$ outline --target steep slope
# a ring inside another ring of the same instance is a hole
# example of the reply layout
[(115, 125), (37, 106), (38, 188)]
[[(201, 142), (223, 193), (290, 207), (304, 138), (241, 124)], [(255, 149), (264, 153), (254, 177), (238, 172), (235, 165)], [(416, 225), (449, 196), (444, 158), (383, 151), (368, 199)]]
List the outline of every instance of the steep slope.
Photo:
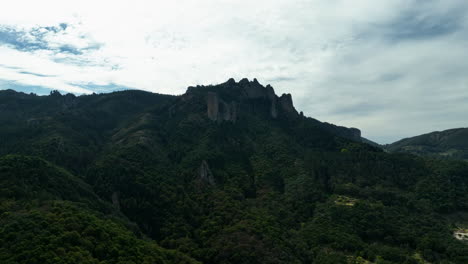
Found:
[(434, 132), (414, 137), (403, 139), (394, 143), (385, 146), (386, 149), (392, 152), (404, 152), (418, 155), (442, 158), (457, 159), (468, 160), (468, 128), (458, 128), (456, 129), (452, 129), (439, 132)]
[(38, 158), (13, 155), (0, 157), (0, 263), (140, 263), (197, 263), (179, 252), (163, 249), (153, 242), (142, 239), (141, 235), (136, 227), (132, 227), (125, 218), (110, 205), (98, 198), (93, 192), (91, 187), (66, 171)]
[[(220, 85), (190, 87), (183, 96), (168, 96), (132, 91), (72, 98), (73, 107), (58, 111), (67, 96), (57, 95), (39, 97), (6, 91), (8, 99), (0, 99), (2, 109), (17, 117), (1, 116), (8, 124), (0, 129), (0, 152), (36, 155), (66, 168), (85, 181), (102, 200), (137, 224), (140, 230), (164, 247), (182, 252), (204, 263), (367, 263), (419, 263), (423, 260), (434, 263), (464, 263), (468, 261), (468, 246), (452, 236), (460, 222), (455, 216), (468, 210), (468, 168), (466, 163), (451, 161), (430, 161), (410, 155), (385, 153), (380, 149), (361, 142), (360, 131), (323, 123), (303, 115), (294, 108), (291, 95), (277, 96), (271, 86), (262, 86), (256, 81), (243, 80), (236, 82), (232, 79)], [(28, 119), (46, 117), (47, 121), (39, 122), (31, 129), (28, 125)]]
[(103, 145), (108, 142), (110, 135), (149, 108), (156, 106), (162, 106), (176, 98), (172, 96), (155, 94), (139, 91), (126, 91), (108, 94), (81, 96), (77, 97), (71, 94), (61, 95), (56, 91), (49, 96), (38, 96), (15, 92), (11, 90), (0, 91), (0, 122), (3, 126), (0, 130), (0, 154), (20, 153), (45, 157), (50, 161), (68, 168), (75, 172), (79, 171), (92, 161)]

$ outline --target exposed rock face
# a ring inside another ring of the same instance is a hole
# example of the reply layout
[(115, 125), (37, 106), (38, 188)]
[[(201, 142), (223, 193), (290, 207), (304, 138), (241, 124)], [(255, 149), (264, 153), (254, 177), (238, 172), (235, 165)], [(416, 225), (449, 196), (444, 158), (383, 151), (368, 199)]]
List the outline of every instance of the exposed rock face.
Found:
[(214, 121), (217, 121), (218, 119), (219, 107), (219, 99), (217, 94), (212, 92), (208, 92), (207, 95), (207, 112), (208, 118)]
[(291, 94), (283, 94), (279, 99), (279, 103), (283, 111), (284, 111), (290, 114), (297, 114), (297, 112), (294, 107)]
[(278, 98), (276, 95), (272, 86), (268, 85), (264, 88), (255, 78), (252, 83), (245, 79), (244, 79), (239, 82), (240, 85), (244, 85), (244, 89), (247, 99), (267, 99), (270, 103), (270, 114), (272, 118), (277, 118), (278, 114), (277, 105)]
[(454, 231), (453, 235), (457, 240), (464, 241), (468, 241), (468, 229), (460, 229), (455, 231)]
[(237, 110), (238, 104), (233, 101), (231, 103), (227, 103), (219, 98), (218, 94), (213, 92), (208, 92), (206, 102), (207, 100), (207, 114), (209, 119), (213, 121), (230, 121), (235, 122), (237, 118)]
[(249, 82), (248, 79), (242, 79), (239, 83), (239, 85), (243, 86), (246, 94), (248, 98), (252, 99), (265, 98), (266, 96), (266, 90), (255, 78), (253, 82)]
[(268, 85), (266, 87), (266, 91), (268, 99), (269, 99), (271, 104), (270, 109), (270, 113), (272, 117), (273, 118), (277, 118), (278, 114), (277, 109), (277, 97), (272, 86)]
[[(292, 99), (290, 94), (286, 94), (279, 97), (276, 95), (272, 86), (268, 85), (264, 87), (255, 79), (251, 82), (247, 79), (243, 79), (237, 83), (236, 83), (234, 79), (229, 79), (226, 83), (222, 84), (224, 88), (229, 90), (230, 98), (235, 97), (230, 103), (226, 102), (225, 98), (221, 98), (220, 93), (216, 91), (208, 91), (206, 95), (207, 111), (208, 118), (213, 121), (230, 121), (235, 122), (238, 117), (238, 112), (243, 109), (249, 104), (256, 104), (255, 102), (251, 102), (251, 100), (266, 100), (269, 104), (269, 113), (272, 118), (277, 118), (280, 113), (286, 113), (287, 116), (298, 115), (293, 105)], [(189, 87), (187, 94), (193, 93), (197, 87)]]
[(205, 183), (211, 185), (215, 185), (215, 180), (206, 160), (203, 160), (199, 168), (199, 178), (202, 183)]
[(361, 139), (361, 131), (359, 129), (355, 128), (349, 128), (350, 133), (351, 137), (351, 139), (355, 140), (356, 141), (361, 141), (362, 137)]
[[(282, 94), (279, 98), (271, 85), (263, 86), (255, 79), (252, 82), (244, 78), (237, 83), (234, 79), (230, 79), (226, 82), (215, 87), (198, 86), (196, 87), (189, 87), (185, 97), (199, 95), (206, 96), (207, 115), (210, 120), (218, 122), (229, 121), (235, 123), (244, 110), (256, 114), (266, 114), (274, 119), (280, 118), (295, 119), (299, 120), (305, 118), (303, 113), (298, 113), (294, 107), (291, 94)], [(338, 136), (361, 142), (361, 132), (359, 129), (342, 127), (316, 121), (321, 124), (320, 127)]]
[(224, 102), (225, 101), (221, 101), (221, 109), (220, 113), (222, 114), (222, 119), (226, 121), (230, 121), (235, 122), (237, 118), (237, 103), (233, 101), (229, 104)]

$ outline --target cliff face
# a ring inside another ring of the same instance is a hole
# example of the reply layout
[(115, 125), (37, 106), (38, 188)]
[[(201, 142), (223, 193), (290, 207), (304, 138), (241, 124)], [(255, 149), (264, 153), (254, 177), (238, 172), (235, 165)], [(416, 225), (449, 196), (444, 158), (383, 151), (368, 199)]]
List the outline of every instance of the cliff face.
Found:
[(361, 132), (359, 129), (355, 128), (349, 128), (335, 125), (327, 123), (323, 123), (323, 128), (328, 131), (338, 136), (350, 139), (356, 141), (360, 142), (364, 142), (361, 136)]
[(281, 107), (281, 109), (289, 114), (297, 114), (297, 112), (294, 107), (291, 94), (283, 94), (279, 99), (279, 103)]
[(215, 86), (205, 86), (189, 87), (185, 96), (188, 97), (204, 96), (206, 104), (206, 109), (208, 118), (213, 121), (229, 121), (234, 122), (237, 120), (239, 112), (246, 111), (263, 112), (268, 113), (269, 118), (275, 119), (280, 116), (284, 116), (290, 118), (296, 118), (299, 116), (293, 104), (292, 98), (290, 94), (283, 94), (280, 98), (276, 95), (274, 89), (269, 85), (263, 86), (255, 79), (251, 81), (244, 79), (238, 82), (232, 79), (225, 83)]
[(199, 178), (200, 184), (216, 185), (215, 184), (215, 180), (213, 175), (206, 160), (203, 160), (199, 168)]
[(219, 98), (218, 94), (213, 92), (208, 92), (206, 96), (207, 112), (207, 117), (213, 121), (228, 121), (235, 122), (237, 118), (237, 103), (234, 101), (227, 103), (223, 100)]
[(208, 118), (214, 121), (218, 120), (219, 108), (219, 99), (217, 94), (216, 93), (208, 92), (206, 98), (207, 96), (206, 102), (207, 100), (207, 112)]
[(298, 113), (294, 106), (291, 94), (284, 94), (278, 96), (271, 85), (263, 86), (255, 79), (252, 82), (247, 79), (243, 79), (237, 82), (233, 79), (229, 79), (228, 81), (222, 84), (214, 86), (205, 86), (189, 87), (185, 96), (187, 102), (196, 98), (202, 98), (205, 105), (207, 117), (211, 120), (217, 122), (236, 122), (241, 114), (260, 114), (270, 119), (276, 119), (301, 120), (309, 119), (322, 129), (332, 133), (338, 136), (361, 142), (361, 131), (356, 128), (348, 128), (320, 122), (314, 119), (304, 117), (302, 113)]

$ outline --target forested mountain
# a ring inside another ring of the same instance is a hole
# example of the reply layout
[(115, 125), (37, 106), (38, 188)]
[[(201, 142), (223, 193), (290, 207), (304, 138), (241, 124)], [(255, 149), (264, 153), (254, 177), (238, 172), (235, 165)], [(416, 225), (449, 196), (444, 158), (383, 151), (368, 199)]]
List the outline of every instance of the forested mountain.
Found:
[(384, 148), (392, 152), (402, 152), (425, 156), (447, 159), (455, 159), (468, 160), (468, 128), (457, 128), (443, 131), (438, 131), (409, 138), (406, 138), (385, 146)]
[(9, 90), (0, 92), (0, 263), (358, 263), (468, 263), (468, 244), (454, 234), (468, 228), (468, 164), (461, 161), (437, 161), (406, 154), (390, 154), (362, 142), (359, 130), (320, 122), (296, 112), (290, 95), (277, 96), (272, 87), (244, 79), (238, 82), (231, 80), (219, 85), (190, 87), (180, 97), (137, 91), (127, 91), (79, 96), (54, 92), (47, 96), (19, 93)]

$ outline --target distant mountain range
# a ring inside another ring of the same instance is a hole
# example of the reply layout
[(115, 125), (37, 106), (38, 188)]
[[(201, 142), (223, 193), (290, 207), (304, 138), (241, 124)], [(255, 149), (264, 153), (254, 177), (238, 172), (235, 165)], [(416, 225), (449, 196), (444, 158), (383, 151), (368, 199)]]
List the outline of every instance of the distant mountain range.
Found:
[(384, 145), (383, 148), (391, 152), (402, 152), (425, 156), (450, 159), (455, 159), (468, 160), (468, 128), (457, 128), (443, 131), (439, 131), (403, 139), (388, 145)]

